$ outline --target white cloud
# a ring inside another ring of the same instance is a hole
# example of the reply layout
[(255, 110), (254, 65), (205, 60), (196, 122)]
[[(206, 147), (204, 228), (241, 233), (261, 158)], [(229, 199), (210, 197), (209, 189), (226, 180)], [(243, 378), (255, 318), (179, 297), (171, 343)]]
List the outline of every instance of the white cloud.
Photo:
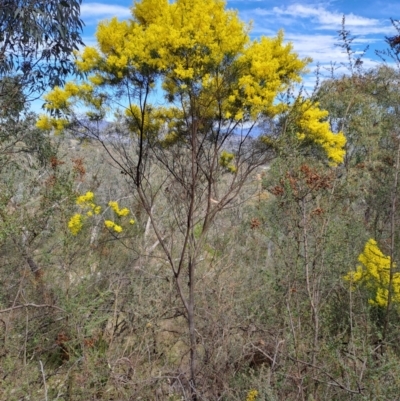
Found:
[(123, 6), (103, 4), (103, 3), (92, 2), (90, 3), (85, 3), (81, 5), (81, 15), (83, 19), (87, 24), (91, 20), (95, 20), (108, 18), (115, 17), (122, 19), (131, 17), (131, 12), (129, 8)]
[[(284, 7), (274, 7), (271, 9), (258, 8), (251, 11), (256, 20), (261, 17), (267, 16), (276, 18), (276, 22), (278, 22), (284, 26), (293, 26), (304, 23), (306, 20), (310, 20), (313, 25), (306, 28), (316, 30), (332, 30), (336, 31), (340, 29), (342, 24), (343, 13), (329, 11), (325, 8), (321, 6), (313, 6), (297, 3)], [(352, 35), (368, 35), (377, 34), (386, 35), (393, 33), (393, 29), (387, 20), (383, 21), (378, 19), (364, 17), (353, 13), (345, 14), (345, 27), (351, 31)]]
[[(311, 57), (314, 63), (310, 65), (311, 71), (317, 62), (319, 66), (321, 74), (323, 78), (330, 77), (333, 68), (337, 75), (348, 73), (349, 57), (347, 53), (339, 46), (337, 46), (338, 38), (332, 35), (295, 34), (290, 34), (286, 35), (286, 40), (292, 42), (294, 51), (301, 57)], [(369, 57), (367, 54), (362, 57), (363, 67), (367, 69), (372, 68), (377, 66), (378, 62)], [(355, 39), (353, 44), (359, 48), (363, 49), (370, 41), (363, 39)], [(358, 50), (352, 57), (356, 57), (362, 55), (362, 50)]]
[[(293, 4), (285, 8), (281, 7), (273, 7), (272, 12), (277, 15), (287, 15), (298, 18), (311, 18), (322, 25), (326, 26), (330, 26), (330, 29), (335, 29), (342, 21), (343, 14), (339, 13), (331, 12), (320, 6), (316, 7), (300, 4)], [(346, 25), (353, 27), (364, 26), (375, 26), (379, 24), (379, 20), (367, 18), (349, 13), (351, 14), (346, 15)]]
[[(318, 62), (323, 71), (331, 69), (333, 61), (340, 75), (349, 63), (348, 56), (340, 46), (340, 39), (338, 33), (341, 28), (343, 14), (338, 11), (332, 11), (320, 3), (314, 6), (307, 4), (302, 4), (298, 2), (285, 6), (268, 7), (266, 6), (248, 9), (239, 13), (244, 16), (246, 21), (253, 20), (252, 37), (257, 37), (261, 35), (274, 36), (280, 28), (284, 30), (285, 41), (293, 42), (294, 51), (298, 53), (300, 57), (312, 57), (313, 63), (309, 66), (312, 70)], [(372, 49), (362, 58), (364, 67), (368, 69), (376, 66), (378, 61), (372, 50), (383, 47), (384, 36), (392, 36), (395, 32), (388, 19), (369, 18), (356, 11), (345, 16), (345, 29), (350, 31), (352, 39), (351, 46), (357, 57), (369, 44)], [(313, 80), (308, 79), (309, 83)]]
[[(312, 57), (319, 62), (329, 62), (332, 60), (341, 60), (344, 56), (343, 50), (338, 45), (338, 38), (333, 35), (302, 34), (301, 34), (288, 33), (285, 37), (286, 40), (292, 42), (294, 49), (299, 55)], [(365, 39), (355, 39), (353, 43), (354, 45), (370, 43)], [(318, 55), (318, 57), (314, 57), (314, 55)], [(343, 54), (343, 57), (340, 55)]]
[[(337, 46), (338, 39), (335, 35), (286, 33), (285, 40), (290, 41), (293, 45), (293, 49), (301, 58), (306, 57), (310, 57), (314, 60), (309, 66), (310, 73), (305, 75), (302, 82), (303, 87), (309, 94), (313, 91), (316, 81), (315, 71), (317, 62), (319, 67), (319, 81), (332, 77), (332, 75), (339, 76), (349, 73), (349, 60), (348, 55), (341, 47)], [(364, 69), (369, 69), (377, 66), (379, 63), (366, 55), (362, 59)], [(354, 40), (353, 44), (362, 48), (371, 42), (364, 38), (359, 38)], [(357, 51), (354, 56), (360, 55), (362, 51)]]

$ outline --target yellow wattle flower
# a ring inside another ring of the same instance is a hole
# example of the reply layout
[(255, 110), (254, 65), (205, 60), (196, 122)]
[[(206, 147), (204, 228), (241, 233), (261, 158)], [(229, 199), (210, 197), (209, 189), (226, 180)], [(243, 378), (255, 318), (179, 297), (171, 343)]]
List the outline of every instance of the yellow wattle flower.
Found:
[(117, 224), (114, 222), (110, 220), (105, 220), (104, 223), (107, 228), (111, 230), (113, 230), (118, 233), (122, 232), (123, 231), (122, 227)]
[(76, 204), (81, 205), (83, 205), (87, 203), (91, 203), (90, 207), (91, 206), (93, 205), (92, 201), (94, 200), (94, 193), (90, 191), (87, 192), (87, 193), (78, 197), (76, 201)]
[(257, 399), (258, 395), (258, 391), (254, 389), (253, 389), (249, 391), (246, 398), (246, 401), (255, 401)]
[[(382, 307), (387, 307), (389, 294), (391, 259), (389, 256), (385, 256), (379, 248), (377, 242), (373, 239), (369, 239), (366, 244), (363, 251), (358, 258), (360, 265), (357, 266), (356, 271), (352, 271), (343, 277), (343, 279), (350, 282), (352, 290), (359, 285), (363, 286), (368, 290), (374, 292), (374, 297), (368, 300), (371, 305)], [(392, 302), (400, 305), (400, 272), (394, 272), (392, 278)], [(396, 267), (393, 263), (392, 268)]]
[(328, 112), (320, 109), (318, 103), (313, 103), (307, 100), (302, 103), (298, 103), (295, 107), (297, 107), (296, 111), (299, 115), (296, 122), (299, 128), (299, 132), (297, 134), (298, 140), (308, 140), (322, 147), (328, 157), (333, 165), (341, 164), (344, 161), (345, 153), (346, 138), (342, 132), (334, 133), (330, 130), (329, 122), (322, 120), (328, 116)]
[(68, 223), (68, 227), (70, 231), (73, 235), (77, 235), (81, 230), (83, 226), (83, 217), (81, 214), (77, 213), (72, 216)]
[(123, 217), (128, 215), (130, 212), (128, 208), (126, 208), (120, 209), (117, 201), (110, 201), (108, 204), (111, 208), (119, 217)]

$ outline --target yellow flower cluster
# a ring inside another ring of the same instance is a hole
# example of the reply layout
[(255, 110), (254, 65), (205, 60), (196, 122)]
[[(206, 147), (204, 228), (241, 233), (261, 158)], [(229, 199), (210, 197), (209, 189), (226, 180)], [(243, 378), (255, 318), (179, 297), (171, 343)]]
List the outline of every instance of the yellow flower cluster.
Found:
[[(78, 84), (75, 82), (67, 82), (64, 87), (65, 88), (56, 87), (44, 96), (46, 102), (44, 107), (48, 110), (54, 110), (63, 111), (65, 115), (67, 115), (72, 105), (76, 105), (77, 101), (82, 101), (85, 107), (90, 110), (86, 113), (88, 115), (94, 111), (98, 111), (102, 110), (105, 97), (104, 93), (95, 93), (95, 88), (101, 84), (102, 78), (96, 74), (88, 78), (90, 82), (85, 82)], [(41, 114), (36, 124), (39, 129), (48, 130), (55, 129), (55, 133), (60, 133), (63, 128), (67, 125), (68, 120), (64, 118), (54, 118)]]
[(78, 214), (73, 215), (69, 221), (68, 223), (68, 227), (71, 232), (73, 235), (77, 235), (81, 230), (83, 226), (83, 217), (82, 215), (77, 213)]
[(105, 220), (104, 223), (107, 228), (111, 230), (113, 230), (118, 233), (122, 232), (122, 230), (123, 230), (121, 226), (116, 224), (116, 223), (110, 220)]
[(120, 209), (117, 201), (110, 201), (108, 204), (115, 213), (120, 217), (127, 216), (130, 212), (128, 208), (126, 208)]
[(68, 227), (73, 235), (76, 235), (82, 230), (84, 221), (85, 221), (86, 217), (92, 217), (94, 213), (96, 215), (100, 214), (101, 210), (101, 206), (96, 205), (94, 202), (94, 196), (93, 192), (89, 191), (85, 194), (77, 197), (76, 204), (82, 209), (86, 209), (86, 216), (83, 216), (80, 212), (71, 217), (68, 223)]
[(83, 72), (88, 72), (95, 68), (101, 60), (101, 57), (98, 51), (93, 47), (87, 46), (83, 51), (82, 56), (81, 54), (81, 59), (78, 59), (76, 63), (78, 68)]
[(94, 193), (90, 191), (89, 190), (86, 194), (82, 195), (77, 198), (76, 202), (78, 205), (82, 205), (88, 202), (92, 202), (94, 199)]
[[(72, 234), (76, 235), (82, 230), (84, 221), (89, 217), (100, 214), (101, 210), (101, 206), (97, 205), (94, 201), (95, 199), (94, 192), (89, 191), (82, 195), (78, 196), (76, 200), (76, 204), (82, 209), (86, 211), (86, 215), (78, 213), (71, 217), (68, 223), (68, 227)], [(118, 217), (123, 217), (128, 216), (130, 212), (128, 208), (124, 208), (120, 209), (118, 202), (114, 201), (110, 201), (108, 204), (110, 207)], [(104, 223), (105, 227), (118, 233), (122, 232), (123, 230), (122, 226), (110, 220), (105, 220)], [(131, 225), (135, 224), (135, 220), (130, 218), (129, 223)]]
[(137, 105), (130, 105), (130, 107), (125, 110), (125, 114), (129, 123), (130, 128), (132, 133), (139, 135), (141, 129), (144, 129), (147, 137), (153, 137), (158, 134), (159, 131), (162, 124), (162, 120), (159, 115), (158, 110), (150, 106), (148, 106), (144, 115)]
[(92, 216), (94, 212), (95, 215), (100, 214), (101, 210), (101, 206), (96, 205), (94, 202), (94, 196), (93, 192), (89, 191), (87, 193), (78, 197), (76, 201), (76, 204), (84, 208), (88, 208), (92, 209), (87, 212), (87, 216)]
[(55, 134), (60, 134), (61, 132), (69, 122), (66, 119), (49, 117), (48, 115), (40, 114), (38, 119), (36, 123), (36, 127), (43, 130), (48, 131), (52, 131), (50, 130), (54, 129)]
[(328, 116), (328, 112), (319, 108), (317, 103), (313, 103), (306, 99), (304, 102), (299, 102), (295, 105), (298, 116), (296, 123), (298, 127), (299, 131), (297, 135), (300, 140), (308, 140), (322, 147), (328, 157), (334, 166), (343, 162), (345, 154), (345, 150), (346, 138), (342, 132), (334, 133), (331, 131), (328, 121), (321, 121)]
[[(120, 209), (120, 208), (117, 201), (110, 201), (108, 204), (109, 206), (117, 216), (118, 217), (125, 217), (129, 215), (130, 211), (128, 208), (124, 208)], [(123, 227), (111, 220), (105, 220), (104, 224), (108, 229), (113, 230), (118, 233), (122, 232), (123, 231)], [(129, 222), (132, 226), (135, 222), (135, 220), (131, 219), (130, 218)]]
[(232, 153), (230, 153), (224, 150), (225, 151), (222, 151), (220, 156), (219, 163), (221, 166), (225, 168), (232, 173), (236, 173), (237, 172), (237, 168), (234, 164), (230, 163), (232, 162), (234, 158), (234, 154)]
[[(350, 283), (353, 290), (358, 284), (363, 286), (374, 294), (374, 297), (369, 299), (369, 304), (381, 307), (386, 307), (388, 302), (390, 276), (391, 260), (389, 256), (385, 256), (379, 248), (375, 240), (371, 239), (366, 243), (364, 250), (358, 257), (359, 264), (355, 271), (350, 272), (343, 278)], [(400, 303), (400, 272), (394, 272), (392, 279), (392, 301), (395, 303)]]
[(258, 391), (254, 389), (253, 389), (249, 391), (246, 398), (246, 401), (255, 401), (257, 399), (258, 395)]
[(283, 33), (280, 31), (276, 38), (261, 37), (260, 41), (253, 41), (251, 45), (244, 51), (242, 56), (238, 60), (240, 67), (243, 72), (242, 76), (238, 79), (238, 89), (232, 93), (236, 96), (235, 103), (239, 99), (245, 108), (249, 110), (249, 113), (252, 118), (256, 118), (258, 114), (262, 113), (270, 116), (274, 116), (286, 109), (286, 105), (275, 101), (277, 93), (285, 90), (295, 82), (300, 82), (301, 79), (299, 74), (304, 70), (310, 59), (300, 60), (297, 55), (293, 52), (291, 42), (283, 46)]

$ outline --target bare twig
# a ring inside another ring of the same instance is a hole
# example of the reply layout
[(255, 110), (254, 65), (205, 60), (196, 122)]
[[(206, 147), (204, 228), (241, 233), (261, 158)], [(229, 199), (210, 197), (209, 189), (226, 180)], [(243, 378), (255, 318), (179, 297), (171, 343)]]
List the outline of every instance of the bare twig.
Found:
[(348, 388), (344, 385), (335, 379), (331, 374), (327, 372), (323, 369), (318, 366), (315, 365), (304, 361), (293, 358), (289, 356), (290, 357), (288, 358), (297, 363), (303, 364), (304, 365), (309, 366), (320, 371), (320, 372), (328, 377), (332, 382), (328, 382), (327, 384), (333, 386), (338, 387), (352, 394), (362, 394), (362, 390), (364, 390), (359, 386), (358, 385), (358, 390), (353, 390)]
[(63, 309), (53, 305), (43, 304), (38, 305), (38, 304), (29, 303), (27, 304), (17, 305), (12, 307), (0, 310), (0, 313), (5, 313), (13, 311), (18, 309), (30, 307), (37, 308), (52, 308), (63, 312), (67, 312)]

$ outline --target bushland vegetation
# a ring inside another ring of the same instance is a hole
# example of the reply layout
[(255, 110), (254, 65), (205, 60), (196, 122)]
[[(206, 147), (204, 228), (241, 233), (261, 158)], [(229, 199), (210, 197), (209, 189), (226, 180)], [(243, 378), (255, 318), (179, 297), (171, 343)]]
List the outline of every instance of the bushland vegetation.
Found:
[(341, 36), (349, 58), (349, 73), (324, 80), (311, 95), (296, 88), (309, 60), (301, 60), (281, 36), (250, 41), (248, 29), (220, 0), (179, 0), (175, 2), (143, 0), (134, 4), (130, 22), (113, 20), (100, 23), (97, 33), (98, 48), (85, 47), (74, 63), (78, 79), (53, 87), (45, 97), (48, 114), (38, 117), (25, 112), (27, 99), (18, 70), (10, 70), (1, 78), (2, 88), (20, 88), (14, 108), (0, 103), (1, 152), (0, 239), (1, 264), (0, 277), (0, 354), (1, 400), (381, 400), (397, 399), (399, 390), (399, 304), (400, 300), (398, 188), (400, 161), (398, 41), (390, 37), (382, 65), (365, 71), (344, 29)]

